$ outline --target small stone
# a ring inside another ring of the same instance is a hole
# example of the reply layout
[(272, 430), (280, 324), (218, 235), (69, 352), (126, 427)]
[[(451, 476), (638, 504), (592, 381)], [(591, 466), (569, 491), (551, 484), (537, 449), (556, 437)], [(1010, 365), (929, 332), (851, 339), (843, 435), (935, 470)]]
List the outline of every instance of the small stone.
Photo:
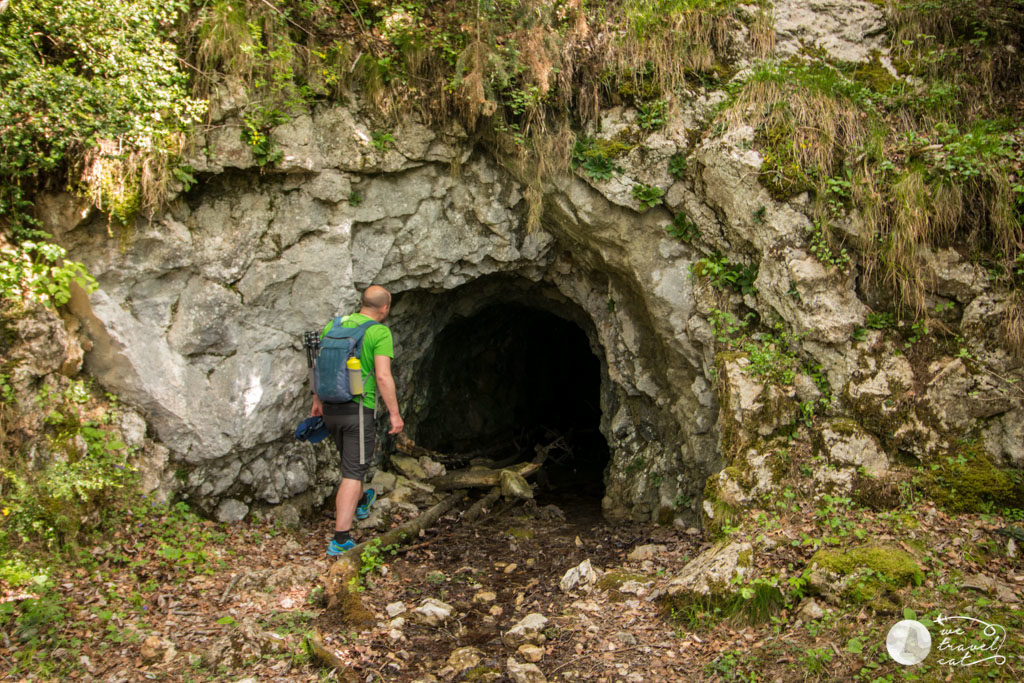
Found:
[(484, 603), (493, 602), (496, 598), (496, 593), (489, 591), (480, 591), (474, 595), (473, 600), (474, 603)]
[(536, 563), (535, 559), (531, 557), (526, 560), (525, 566), (528, 568), (532, 568), (534, 567)]
[(219, 522), (228, 523), (241, 521), (245, 517), (249, 510), (248, 506), (241, 501), (233, 499), (226, 499), (220, 503), (215, 513), (215, 517)]
[(397, 628), (399, 629), (404, 627), (406, 623), (406, 619), (400, 616), (396, 617), (389, 622), (389, 626), (392, 628)]
[(1007, 557), (1010, 559), (1015, 559), (1018, 555), (1018, 546), (1014, 539), (1010, 538), (1007, 543)]
[(626, 594), (632, 594), (641, 597), (646, 593), (646, 588), (648, 584), (641, 583), (634, 580), (630, 580), (622, 583), (618, 588), (619, 592)]
[(414, 618), (421, 623), (430, 626), (438, 626), (443, 623), (450, 617), (454, 610), (452, 606), (433, 598), (428, 598), (423, 600), (419, 606), (412, 611)]
[(493, 605), (489, 610), (489, 614), (493, 617), (497, 617), (503, 615), (503, 608), (498, 605)]
[(399, 628), (394, 628), (389, 631), (389, 638), (395, 641), (403, 640), (404, 636), (403, 632)]
[(395, 617), (405, 612), (406, 611), (406, 607), (403, 602), (395, 602), (389, 603), (386, 607), (386, 611), (389, 617)]
[(587, 587), (591, 586), (597, 582), (598, 578), (597, 574), (592, 567), (589, 558), (580, 563), (579, 565), (568, 570), (562, 578), (559, 585), (563, 592), (567, 592), (578, 587)]
[(149, 662), (154, 662), (162, 658), (164, 649), (164, 644), (161, 638), (152, 634), (144, 640), (140, 648), (141, 655), (144, 661)]
[(506, 646), (515, 650), (522, 644), (529, 643), (540, 645), (546, 640), (543, 631), (548, 622), (547, 618), (538, 613), (530, 613), (508, 631), (502, 635), (502, 639)]
[(802, 619), (809, 621), (820, 619), (825, 615), (824, 611), (820, 605), (813, 599), (807, 599), (799, 608), (797, 612), (797, 616)]
[(527, 643), (520, 646), (517, 650), (517, 654), (525, 661), (535, 663), (540, 662), (544, 654), (544, 649), (536, 645)]
[(506, 663), (507, 673), (510, 679), (515, 683), (546, 683), (546, 678), (537, 666), (532, 663), (520, 663), (510, 656)]
[(628, 555), (627, 560), (635, 561), (652, 560), (665, 554), (668, 549), (666, 545), (652, 544), (634, 547)]
[(503, 571), (504, 574), (510, 574), (514, 572), (518, 567), (517, 563), (511, 563), (505, 567)]
[(482, 651), (477, 648), (471, 646), (458, 648), (451, 653), (447, 661), (447, 665), (452, 668), (455, 673), (459, 673), (466, 670), (478, 666), (484, 655)]
[(619, 631), (614, 636), (615, 640), (626, 646), (634, 646), (638, 643), (636, 637), (631, 633), (627, 631)]
[(444, 465), (433, 460), (425, 456), (420, 456), (418, 463), (428, 479), (443, 476), (446, 474), (446, 469)]

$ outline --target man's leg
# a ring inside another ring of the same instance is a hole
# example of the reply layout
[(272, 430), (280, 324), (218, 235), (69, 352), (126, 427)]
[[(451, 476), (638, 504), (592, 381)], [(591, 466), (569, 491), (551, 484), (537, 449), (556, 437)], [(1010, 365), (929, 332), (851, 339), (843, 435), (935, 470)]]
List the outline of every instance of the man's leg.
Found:
[(336, 531), (346, 532), (351, 530), (353, 518), (358, 501), (362, 494), (362, 480), (343, 478), (336, 494)]

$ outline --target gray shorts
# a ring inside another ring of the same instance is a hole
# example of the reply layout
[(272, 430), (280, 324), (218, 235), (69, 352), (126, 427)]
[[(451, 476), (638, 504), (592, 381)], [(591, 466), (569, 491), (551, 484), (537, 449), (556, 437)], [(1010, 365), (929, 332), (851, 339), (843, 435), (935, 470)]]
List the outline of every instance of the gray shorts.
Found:
[[(323, 403), (323, 420), (341, 456), (342, 478), (363, 481), (370, 466), (374, 461), (375, 429), (374, 410), (353, 402), (336, 404)], [(364, 446), (364, 462), (360, 465), (359, 438), (359, 407), (363, 412)]]

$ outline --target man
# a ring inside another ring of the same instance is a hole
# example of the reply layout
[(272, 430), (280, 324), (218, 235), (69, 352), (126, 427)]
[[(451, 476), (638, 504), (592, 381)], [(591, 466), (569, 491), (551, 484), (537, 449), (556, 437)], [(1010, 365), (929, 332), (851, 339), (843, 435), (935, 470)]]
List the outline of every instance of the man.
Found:
[[(342, 479), (336, 495), (336, 515), (335, 534), (328, 547), (327, 555), (336, 556), (357, 545), (351, 537), (351, 526), (359, 505), (362, 519), (375, 498), (375, 492), (369, 488), (364, 496), (362, 490), (363, 480), (373, 458), (375, 444), (374, 411), (378, 391), (388, 411), (390, 422), (389, 434), (398, 434), (403, 430), (404, 423), (399, 411), (395, 385), (391, 370), (393, 355), (393, 338), (389, 328), (379, 323), (367, 328), (363, 338), (360, 357), (364, 387), (363, 395), (348, 403), (324, 403), (314, 392), (311, 416), (321, 416), (339, 451), (342, 463)], [(342, 318), (341, 324), (346, 327), (356, 327), (371, 320), (383, 324), (390, 311), (391, 295), (385, 288), (374, 285), (367, 288), (362, 296), (360, 312)], [(359, 414), (361, 410), (364, 424), (363, 436), (365, 460), (360, 463), (359, 432)], [(333, 319), (325, 328), (321, 336), (327, 334), (333, 324)]]

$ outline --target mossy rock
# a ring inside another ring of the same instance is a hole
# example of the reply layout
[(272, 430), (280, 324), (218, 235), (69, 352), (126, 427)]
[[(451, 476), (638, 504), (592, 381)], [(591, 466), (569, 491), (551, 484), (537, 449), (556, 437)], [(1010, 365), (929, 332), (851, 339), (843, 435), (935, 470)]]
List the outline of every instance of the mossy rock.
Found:
[(992, 463), (980, 442), (976, 442), (938, 459), (926, 468), (920, 484), (923, 493), (950, 512), (969, 513), (984, 511), (993, 504), (1003, 507), (1024, 508), (1024, 485), (1017, 471), (1000, 469)]
[(878, 577), (894, 586), (899, 587), (911, 584), (920, 585), (925, 577), (913, 556), (898, 547), (887, 545), (867, 545), (854, 548), (844, 552), (825, 549), (818, 551), (811, 559), (811, 563), (845, 577), (868, 568)]
[(529, 540), (535, 537), (535, 532), (533, 529), (524, 527), (512, 527), (507, 530), (506, 534), (520, 540)]
[(600, 589), (608, 591), (611, 590), (617, 590), (625, 583), (629, 581), (634, 581), (640, 583), (646, 583), (650, 581), (650, 578), (644, 575), (635, 573), (610, 571), (601, 576), (596, 585)]

